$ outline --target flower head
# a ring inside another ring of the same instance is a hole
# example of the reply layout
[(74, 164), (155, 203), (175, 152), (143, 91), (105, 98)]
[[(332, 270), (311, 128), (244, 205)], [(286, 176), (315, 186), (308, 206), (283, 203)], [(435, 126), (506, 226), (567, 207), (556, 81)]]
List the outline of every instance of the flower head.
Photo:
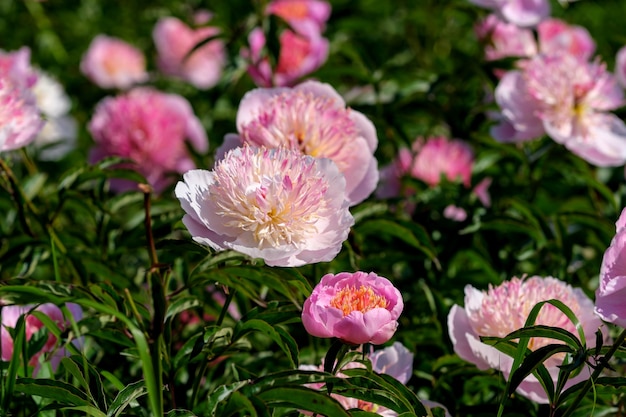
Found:
[(626, 327), (626, 303), (624, 303), (624, 297), (626, 294), (626, 209), (624, 209), (621, 214), (616, 224), (616, 234), (612, 240), (603, 257), (600, 273), (600, 285), (596, 292), (596, 300), (595, 313), (605, 321), (613, 323), (622, 327)]
[(325, 28), (325, 24), (329, 18), (331, 13), (331, 7), (328, 2), (321, 0), (272, 0), (267, 6), (266, 13), (278, 16), (284, 20), (298, 33), (307, 36), (312, 36), (321, 34)]
[(86, 53), (82, 58), (80, 65), (81, 72), (97, 85), (102, 88), (107, 88), (128, 89), (134, 85), (147, 81), (149, 75), (146, 71), (146, 65), (145, 58), (142, 52), (133, 46), (120, 39), (103, 35), (98, 35), (92, 41)]
[(195, 241), (207, 245), (216, 250), (232, 249), (255, 258), (263, 258), (266, 264), (273, 266), (298, 266), (311, 263), (331, 261), (338, 253), (354, 221), (349, 212), (345, 194), (345, 181), (335, 165), (329, 159), (316, 159), (285, 148), (270, 149), (245, 146), (230, 151), (215, 167), (213, 171), (193, 170), (184, 174), (184, 181), (178, 183), (176, 193), (186, 214), (183, 221)]
[(550, 5), (548, 0), (470, 0), (470, 2), (477, 5), (491, 10), (504, 19), (518, 26), (525, 27), (530, 27), (535, 26), (550, 15)]
[(305, 301), (302, 314), (302, 319), (305, 329), (313, 336), (326, 338), (335, 337), (347, 343), (354, 344), (370, 343), (375, 344), (382, 344), (389, 340), (395, 332), (398, 324), (397, 320), (403, 309), (403, 301), (400, 293), (389, 280), (374, 273), (359, 272), (352, 273), (343, 272), (336, 275), (330, 274), (323, 276), (320, 282), (314, 289), (310, 297)]
[(246, 94), (240, 104), (237, 116), (238, 135), (228, 135), (223, 146), (224, 150), (243, 144), (270, 147), (286, 147), (317, 158), (329, 158), (334, 162), (345, 177), (347, 195), (351, 205), (361, 202), (372, 193), (378, 180), (377, 162), (373, 155), (377, 145), (376, 131), (372, 123), (362, 114), (345, 107), (344, 101), (331, 86), (314, 81), (308, 81), (293, 88), (257, 89)]
[[(89, 124), (89, 129), (96, 143), (91, 155), (91, 160), (96, 161), (108, 156), (118, 156), (131, 159), (135, 167), (157, 191), (161, 191), (171, 182), (168, 175), (175, 172), (182, 173), (195, 167), (184, 142), (188, 139), (197, 151), (204, 152), (208, 147), (208, 141), (204, 130), (200, 122), (195, 116), (189, 103), (181, 96), (163, 93), (149, 88), (136, 88), (122, 95), (106, 98), (99, 103)], [(127, 185), (114, 184), (115, 188), (122, 191)]]
[(595, 42), (585, 27), (575, 25), (571, 25), (559, 19), (550, 18), (543, 21), (537, 26), (538, 41), (540, 53), (548, 55), (565, 53), (580, 58), (578, 59), (586, 60), (590, 59), (595, 51)]
[(532, 30), (520, 27), (514, 24), (502, 20), (494, 14), (490, 14), (474, 28), (478, 38), (485, 43), (485, 58), (489, 61), (510, 57), (514, 57), (521, 58), (534, 56), (537, 52), (537, 47)]
[(224, 44), (221, 39), (211, 39), (188, 56), (191, 50), (201, 42), (220, 33), (219, 28), (208, 26), (193, 29), (178, 19), (173, 17), (159, 19), (153, 31), (153, 38), (158, 54), (158, 64), (160, 69), (164, 74), (178, 77), (185, 80), (200, 89), (207, 89), (214, 86), (219, 82), (226, 59)]
[[(504, 337), (515, 330), (523, 328), (531, 310), (537, 303), (553, 299), (559, 300), (570, 308), (579, 320), (587, 340), (595, 340), (593, 335), (601, 325), (601, 321), (592, 314), (592, 301), (579, 289), (575, 289), (562, 281), (551, 277), (544, 278), (536, 276), (525, 279), (514, 278), (496, 287), (490, 286), (487, 291), (480, 291), (468, 285), (465, 289), (465, 307), (453, 306), (448, 317), (449, 334), (457, 354), (462, 358), (473, 363), (480, 369), (495, 369), (501, 371), (508, 377), (513, 362), (512, 358), (500, 352), (496, 348), (480, 342), (480, 336)], [(562, 311), (547, 303), (542, 308), (534, 324), (562, 328), (577, 336), (577, 331), (574, 325)], [(531, 374), (521, 384), (518, 389), (519, 393), (537, 402), (547, 403), (548, 399), (539, 381)], [(562, 354), (556, 354), (546, 360), (544, 364), (556, 382), (559, 366), (563, 359)], [(532, 351), (549, 344), (562, 343), (557, 340), (545, 338), (531, 338), (528, 346)], [(589, 376), (588, 370), (583, 370), (578, 376), (570, 379), (567, 387)]]

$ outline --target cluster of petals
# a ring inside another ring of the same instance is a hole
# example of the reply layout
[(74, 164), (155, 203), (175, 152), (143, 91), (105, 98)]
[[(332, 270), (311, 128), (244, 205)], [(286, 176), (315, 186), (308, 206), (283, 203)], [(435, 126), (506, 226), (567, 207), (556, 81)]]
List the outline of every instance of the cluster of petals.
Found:
[(290, 267), (313, 263), (331, 261), (339, 252), (355, 220), (349, 212), (345, 192), (345, 179), (332, 161), (325, 158), (315, 158), (287, 148), (267, 148), (244, 146), (230, 151), (217, 163), (212, 171), (198, 169), (186, 172), (176, 187), (175, 193), (186, 213), (183, 222), (196, 242), (209, 246), (215, 250), (231, 249), (255, 258), (262, 258), (267, 265)]
[(387, 342), (394, 334), (398, 325), (397, 321), (404, 307), (402, 297), (398, 289), (387, 279), (372, 272), (368, 273), (358, 271), (354, 273), (344, 272), (324, 275), (313, 290), (311, 295), (304, 303), (302, 315), (302, 322), (308, 333), (317, 337), (328, 338), (335, 337), (346, 343), (356, 345), (365, 343), (380, 344)]
[[(2, 361), (10, 361), (13, 355), (14, 345), (14, 341), (8, 329), (16, 327), (18, 319), (22, 316), (25, 316), (25, 333), (26, 341), (29, 341), (34, 335), (45, 327), (43, 323), (35, 316), (30, 314), (31, 311), (37, 311), (42, 313), (49, 317), (58, 327), (62, 332), (71, 326), (71, 321), (69, 317), (64, 317), (63, 313), (59, 307), (50, 303), (38, 305), (9, 305), (1, 307), (1, 319), (0, 340), (2, 351), (1, 357)], [(62, 357), (67, 356), (67, 349), (57, 346), (58, 341), (52, 332), (48, 330), (47, 339), (40, 351), (34, 354), (28, 363), (35, 368), (34, 373), (37, 373), (40, 363), (40, 357), (45, 354), (52, 354), (47, 360), (55, 371)], [(68, 302), (67, 307), (75, 322), (82, 318), (82, 309), (78, 305)]]
[[(224, 44), (221, 39), (209, 39), (217, 36), (220, 32), (219, 28), (208, 26), (192, 28), (173, 16), (159, 19), (153, 30), (153, 38), (158, 54), (158, 67), (164, 74), (180, 78), (200, 89), (208, 89), (219, 83), (226, 60), (226, 54)], [(205, 43), (193, 50), (198, 44)]]
[[(92, 162), (98, 161), (105, 157), (114, 156), (126, 158), (132, 161), (132, 167), (142, 174), (156, 191), (160, 192), (171, 183), (170, 174), (175, 173), (182, 173), (196, 167), (184, 143), (188, 140), (198, 152), (206, 152), (208, 148), (208, 139), (201, 123), (194, 114), (191, 106), (187, 100), (178, 95), (165, 93), (146, 87), (137, 87), (122, 95), (104, 98), (97, 106), (88, 128), (95, 141), (95, 146), (91, 152), (90, 158)], [(131, 184), (120, 182), (112, 182), (113, 189), (120, 191), (129, 188)]]
[(605, 252), (602, 262), (600, 273), (600, 283), (596, 293), (596, 298), (595, 313), (605, 321), (618, 325), (622, 327), (626, 327), (626, 303), (623, 302), (626, 295), (626, 209), (624, 209), (616, 223), (616, 233), (610, 245)]
[(148, 80), (149, 76), (146, 70), (146, 62), (145, 57), (141, 51), (135, 47), (120, 39), (104, 35), (98, 35), (92, 41), (88, 49), (81, 59), (80, 71), (99, 87), (107, 89), (120, 89), (124, 90)]
[[(490, 286), (487, 291), (481, 291), (469, 285), (465, 287), (465, 307), (454, 305), (448, 315), (448, 330), (456, 353), (463, 359), (474, 364), (481, 370), (492, 369), (501, 371), (508, 378), (513, 361), (511, 357), (480, 341), (480, 336), (503, 337), (514, 331), (524, 327), (530, 312), (537, 303), (553, 299), (559, 300), (570, 308), (577, 317), (584, 332), (586, 340), (595, 342), (595, 333), (602, 326), (602, 322), (593, 313), (593, 303), (581, 289), (572, 287), (564, 282), (552, 277), (533, 276), (525, 279), (514, 278), (497, 286)], [(577, 336), (578, 331), (564, 313), (550, 304), (544, 304), (534, 324), (562, 328)], [(518, 393), (538, 403), (548, 403), (548, 398), (539, 381), (533, 375), (529, 375), (519, 386)], [(563, 360), (562, 354), (557, 354), (545, 360), (544, 364), (556, 383), (560, 366)], [(547, 345), (562, 342), (546, 338), (531, 338), (528, 347), (534, 350)], [(589, 377), (590, 371), (586, 368), (578, 375), (570, 379), (565, 386), (568, 387)]]
[(503, 19), (511, 23), (521, 27), (531, 27), (535, 26), (550, 15), (550, 5), (549, 0), (470, 0), (470, 2), (478, 6), (486, 8), (493, 11), (497, 15)]
[(286, 86), (291, 86), (295, 84), (303, 77), (321, 67), (327, 59), (329, 47), (328, 40), (322, 36), (326, 22), (330, 15), (331, 8), (329, 3), (319, 0), (273, 0), (266, 6), (266, 14), (275, 15), (287, 22), (290, 27), (281, 31), (278, 36), (279, 50), (276, 65), (272, 66), (268, 57), (266, 47), (267, 42), (266, 35), (260, 27), (254, 28), (248, 36), (249, 48), (243, 48), (241, 54), (248, 62), (248, 73), (256, 84), (261, 87)]
[(31, 143), (42, 128), (44, 123), (39, 110), (33, 90), (38, 77), (35, 71), (30, 65), (30, 51), (26, 46), (16, 51), (8, 52), (0, 50), (0, 152), (18, 149)]
[(286, 147), (317, 158), (329, 158), (334, 162), (345, 177), (346, 194), (351, 206), (365, 200), (374, 190), (378, 181), (377, 159), (373, 156), (378, 143), (375, 126), (363, 114), (346, 107), (344, 100), (330, 85), (314, 81), (307, 81), (292, 88), (259, 88), (246, 93), (239, 106), (236, 119), (238, 134), (230, 134), (225, 137), (224, 143), (217, 153), (218, 158), (227, 150), (244, 144), (274, 148), (279, 147)]

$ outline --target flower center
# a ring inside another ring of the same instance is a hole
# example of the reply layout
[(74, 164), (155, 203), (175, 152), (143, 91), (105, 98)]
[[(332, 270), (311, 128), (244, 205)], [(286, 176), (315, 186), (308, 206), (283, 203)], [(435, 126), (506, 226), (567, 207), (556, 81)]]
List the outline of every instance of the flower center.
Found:
[(386, 298), (375, 293), (372, 288), (361, 285), (358, 289), (354, 286), (349, 286), (342, 289), (334, 296), (330, 302), (330, 306), (342, 310), (344, 317), (355, 311), (359, 311), (364, 313), (375, 308), (386, 308), (388, 305), (388, 301)]

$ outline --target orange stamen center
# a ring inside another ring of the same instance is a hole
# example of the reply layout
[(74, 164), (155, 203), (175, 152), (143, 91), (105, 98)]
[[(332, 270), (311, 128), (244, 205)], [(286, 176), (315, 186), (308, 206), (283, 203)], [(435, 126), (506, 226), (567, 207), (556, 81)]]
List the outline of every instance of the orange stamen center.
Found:
[(348, 315), (353, 311), (359, 311), (364, 313), (375, 308), (386, 308), (388, 305), (388, 300), (382, 296), (376, 294), (371, 287), (366, 287), (361, 285), (358, 289), (354, 286), (349, 286), (342, 289), (336, 294), (330, 302), (330, 306), (337, 308), (342, 310), (344, 316)]

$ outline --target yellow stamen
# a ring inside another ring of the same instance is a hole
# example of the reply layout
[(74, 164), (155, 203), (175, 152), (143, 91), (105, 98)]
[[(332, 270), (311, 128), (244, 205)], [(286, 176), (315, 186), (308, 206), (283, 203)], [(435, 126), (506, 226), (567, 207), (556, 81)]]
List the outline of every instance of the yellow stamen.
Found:
[(344, 316), (348, 315), (353, 311), (359, 311), (364, 313), (375, 308), (386, 308), (388, 304), (388, 300), (382, 296), (376, 294), (371, 287), (366, 287), (361, 285), (358, 289), (354, 286), (349, 286), (344, 288), (337, 293), (330, 302), (330, 306), (337, 308), (342, 310)]

